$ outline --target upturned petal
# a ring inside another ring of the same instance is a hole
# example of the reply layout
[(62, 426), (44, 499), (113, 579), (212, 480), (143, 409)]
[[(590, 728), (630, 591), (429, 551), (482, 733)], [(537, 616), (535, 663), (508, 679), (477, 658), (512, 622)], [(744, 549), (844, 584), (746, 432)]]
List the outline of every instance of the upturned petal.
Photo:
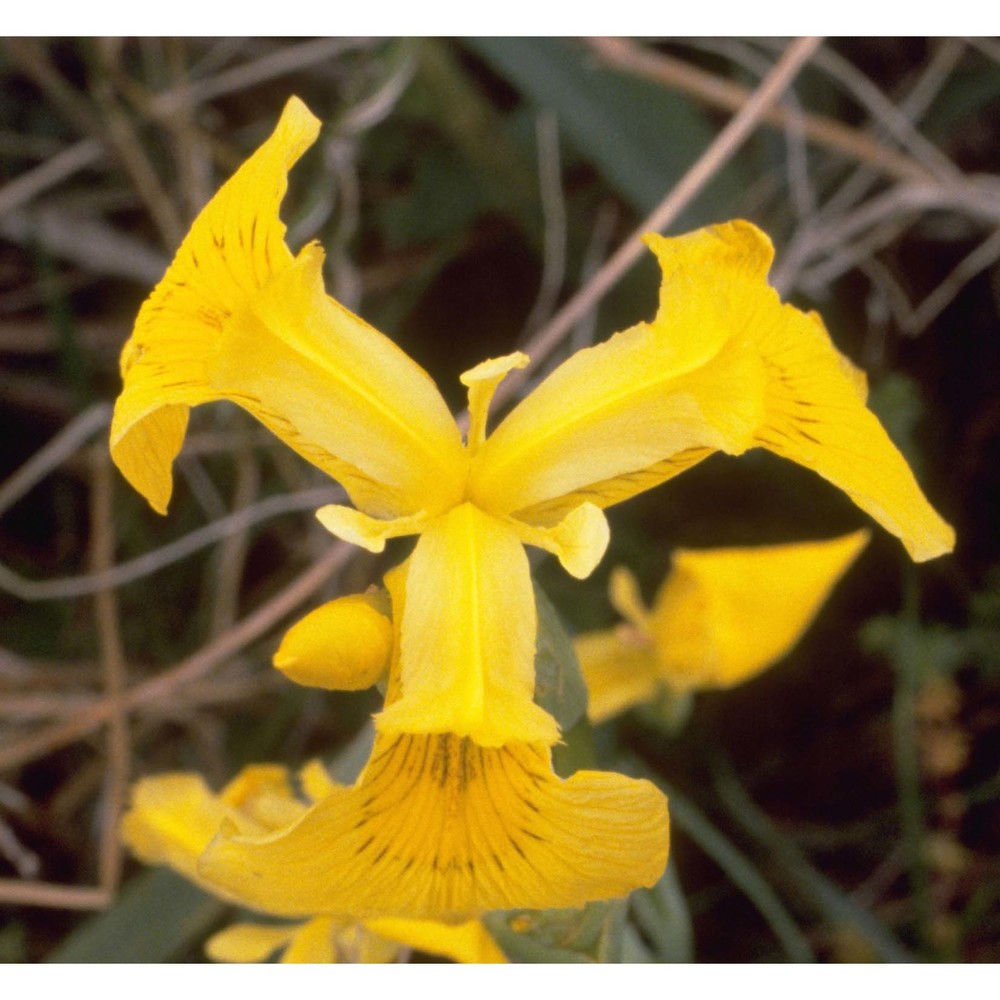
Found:
[(426, 374), (387, 339), (326, 295), (322, 277), (323, 250), (309, 245), (295, 259), (284, 242), (285, 228), (277, 214), (291, 166), (316, 138), (320, 124), (297, 98), (290, 99), (275, 131), (224, 186), (199, 215), (165, 275), (142, 308), (121, 362), (124, 387), (116, 405), (111, 434), (112, 456), (124, 474), (158, 511), (165, 511), (172, 489), (171, 464), (181, 447), (191, 406), (223, 398), (240, 404), (298, 452), (345, 485), (354, 502), (377, 516), (396, 516), (451, 502), (463, 484), (466, 459), (460, 437), (443, 400)]
[(523, 543), (536, 546), (557, 556), (564, 569), (577, 579), (586, 579), (602, 559), (610, 540), (610, 529), (606, 518), (600, 508), (591, 503), (582, 503), (570, 511), (558, 522), (549, 526), (539, 526), (514, 518), (506, 519)]
[(650, 783), (605, 773), (579, 772), (564, 781), (553, 773), (547, 747), (517, 743), (491, 749), (452, 734), (379, 736), (370, 762), (355, 787), (335, 790), (288, 829), (260, 836), (224, 830), (203, 856), (198, 871), (211, 885), (275, 914), (342, 913), (363, 919), (404, 914), (410, 917), (453, 920), (497, 909), (575, 907), (592, 900), (621, 897), (637, 887), (652, 885), (662, 874), (668, 847), (666, 800)]
[(648, 636), (649, 610), (642, 599), (639, 583), (634, 574), (625, 567), (616, 567), (610, 575), (608, 592), (611, 605), (633, 628), (642, 639)]
[[(733, 349), (734, 336), (744, 325), (752, 289), (747, 279), (760, 271), (761, 260), (743, 259), (742, 248), (728, 248), (723, 261), (713, 259), (714, 242), (708, 229), (669, 242), (677, 248), (674, 261), (665, 262), (659, 314), (653, 322), (639, 324), (569, 358), (513, 410), (489, 438), (473, 466), (471, 489), (487, 509), (527, 510), (562, 497), (568, 505), (588, 500), (603, 507), (648, 489), (718, 449), (738, 454), (751, 445), (753, 432), (762, 417), (765, 374), (760, 359), (750, 352)], [(722, 264), (740, 267), (736, 280), (721, 288), (714, 274)]]
[(675, 691), (734, 686), (752, 677), (788, 653), (816, 617), (833, 588), (868, 542), (868, 531), (860, 531), (834, 540), (763, 547), (676, 551), (672, 569), (656, 599), (649, 623), (649, 633), (654, 642), (661, 680)]
[(476, 454), (486, 438), (489, 407), (496, 389), (502, 380), (514, 369), (523, 369), (529, 362), (528, 356), (519, 351), (509, 355), (485, 361), (459, 376), (462, 384), (468, 387), (469, 428), (467, 438), (467, 446), (471, 455)]
[(661, 263), (663, 280), (657, 316), (567, 360), (507, 416), (473, 460), (469, 495), (487, 511), (513, 514), (532, 523), (551, 523), (584, 500), (605, 508), (654, 486), (717, 450), (737, 455), (754, 446), (763, 446), (814, 470), (848, 493), (854, 502), (902, 540), (915, 560), (927, 559), (951, 550), (954, 533), (927, 503), (906, 463), (859, 396), (857, 375), (832, 345), (818, 318), (783, 304), (765, 279), (774, 253), (768, 238), (749, 223), (736, 221), (669, 240), (653, 234), (646, 239)]
[(515, 529), (464, 503), (426, 526), (404, 570), (385, 577), (392, 599), (394, 623), (400, 623), (396, 647), (398, 665), (394, 667), (385, 709), (375, 720), (382, 733), (451, 733), (469, 737), (487, 747), (514, 741), (552, 744), (560, 737), (556, 721), (533, 702), (535, 640), (537, 620), (527, 556)]

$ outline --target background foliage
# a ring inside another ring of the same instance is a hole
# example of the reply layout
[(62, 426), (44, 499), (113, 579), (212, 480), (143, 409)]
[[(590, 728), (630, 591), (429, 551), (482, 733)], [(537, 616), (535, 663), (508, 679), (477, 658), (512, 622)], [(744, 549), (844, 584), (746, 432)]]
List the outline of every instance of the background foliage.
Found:
[[(514, 350), (578, 289), (679, 179), (776, 59), (785, 42), (687, 39), (649, 43), (544, 39), (384, 40), (8, 40), (0, 49), (0, 956), (7, 961), (195, 959), (227, 909), (168, 873), (144, 871), (121, 857), (113, 831), (130, 780), (178, 767), (203, 771), (217, 787), (248, 760), (298, 761), (348, 746), (377, 701), (369, 694), (334, 696), (289, 686), (268, 665), (283, 625), (324, 596), (366, 588), (403, 550), (338, 558), (310, 513), (336, 490), (233, 407), (196, 412), (169, 520), (158, 519), (107, 465), (105, 433), (119, 352), (136, 312), (200, 205), (272, 127), (288, 94), (297, 93), (329, 125), (294, 175), (285, 210), (293, 246), (317, 236), (329, 251), (328, 287), (427, 367), (455, 408), (464, 403), (456, 375), (486, 357)], [(828, 40), (784, 100), (687, 206), (672, 232), (742, 215), (768, 230), (779, 249), (774, 281), (797, 305), (820, 309), (839, 346), (870, 372), (875, 407), (960, 539), (956, 555), (918, 568), (881, 532), (791, 658), (737, 691), (699, 696), (687, 728), (675, 734), (638, 712), (592, 734), (599, 766), (652, 776), (670, 792), (674, 834), (668, 877), (628, 902), (577, 913), (497, 918), (496, 935), (515, 958), (698, 960), (998, 960), (1000, 925), (1000, 571), (996, 513), (1000, 490), (1000, 265), (1000, 52), (994, 40)], [(627, 563), (651, 594), (668, 568), (671, 548), (833, 537), (862, 523), (851, 503), (804, 470), (756, 452), (739, 460), (717, 456), (664, 487), (613, 510), (613, 550), (584, 585), (541, 560), (536, 575), (572, 631), (608, 625), (607, 572)], [(656, 267), (644, 259), (562, 340), (554, 359), (653, 313)]]

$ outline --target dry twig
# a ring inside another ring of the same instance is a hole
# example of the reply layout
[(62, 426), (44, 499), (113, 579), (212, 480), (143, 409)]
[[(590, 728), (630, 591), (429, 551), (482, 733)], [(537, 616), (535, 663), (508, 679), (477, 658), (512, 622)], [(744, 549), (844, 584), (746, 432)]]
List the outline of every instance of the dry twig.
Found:
[(524, 348), (532, 361), (529, 366), (508, 376), (494, 392), (494, 404), (498, 406), (517, 392), (528, 376), (554, 349), (563, 337), (608, 291), (635, 262), (643, 251), (642, 235), (664, 230), (735, 153), (757, 125), (763, 114), (783, 92), (821, 44), (820, 38), (801, 38), (791, 43), (762, 83), (687, 172), (618, 250), (593, 277), (589, 283), (568, 301), (545, 327), (537, 333)]

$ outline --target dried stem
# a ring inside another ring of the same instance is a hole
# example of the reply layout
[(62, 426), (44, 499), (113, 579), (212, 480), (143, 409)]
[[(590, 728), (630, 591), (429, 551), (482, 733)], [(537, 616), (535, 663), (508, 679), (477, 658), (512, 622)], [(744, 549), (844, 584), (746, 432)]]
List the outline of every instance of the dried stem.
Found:
[(613, 286), (641, 255), (643, 248), (642, 237), (646, 232), (664, 230), (728, 161), (759, 123), (763, 114), (787, 87), (820, 45), (822, 39), (809, 37), (795, 40), (788, 47), (771, 72), (705, 151), (648, 217), (638, 227), (619, 249), (592, 278), (524, 348), (532, 361), (528, 367), (507, 377), (494, 393), (494, 405), (498, 406), (514, 394), (534, 367), (552, 352), (564, 336)]
[[(590, 47), (609, 65), (666, 85), (699, 98), (716, 107), (737, 111), (747, 103), (753, 92), (731, 81), (693, 66), (682, 60), (644, 48), (628, 40), (612, 38), (594, 38), (589, 40)], [(817, 145), (867, 164), (884, 173), (902, 180), (926, 180), (933, 176), (923, 164), (835, 120), (817, 114), (797, 113), (779, 104), (765, 110), (760, 117), (761, 122), (784, 129), (798, 121), (804, 136)]]
[[(211, 565), (212, 572), (217, 583), (214, 591), (209, 630), (210, 635), (219, 635), (232, 626), (237, 616), (244, 566), (249, 546), (249, 523), (221, 542)], [(236, 454), (236, 481), (233, 492), (232, 507), (234, 511), (240, 511), (250, 506), (256, 498), (260, 484), (260, 471), (250, 451), (244, 448)]]
[(0, 589), (5, 590), (24, 600), (48, 600), (84, 596), (105, 588), (122, 586), (148, 575), (230, 535), (274, 516), (300, 510), (313, 510), (326, 503), (339, 502), (343, 497), (343, 490), (331, 485), (285, 495), (273, 496), (203, 526), (166, 545), (111, 568), (100, 574), (88, 574), (36, 581), (27, 579), (0, 564)]
[[(116, 890), (121, 872), (121, 851), (118, 836), (118, 827), (130, 773), (131, 745), (126, 715), (121, 700), (126, 687), (125, 657), (121, 637), (118, 603), (115, 591), (106, 587), (95, 594), (95, 613), (106, 701), (110, 708), (107, 747), (107, 781), (101, 811), (100, 834), (99, 877), (100, 886), (112, 893)], [(114, 532), (113, 487), (110, 457), (105, 452), (93, 463), (91, 511), (91, 560), (94, 572), (100, 574), (112, 565), (115, 545)]]
[(127, 691), (118, 702), (106, 698), (69, 720), (56, 724), (0, 749), (0, 770), (16, 767), (30, 760), (70, 743), (96, 730), (119, 709), (131, 710), (158, 700), (171, 698), (178, 688), (206, 675), (220, 662), (258, 638), (317, 591), (333, 573), (342, 567), (351, 556), (353, 547), (338, 541), (318, 560), (275, 596), (232, 628), (171, 669)]
[(0, 188), (0, 217), (23, 205), (82, 170), (93, 165), (105, 157), (106, 153), (104, 145), (99, 139), (89, 138), (77, 141), (41, 164), (23, 173)]
[(73, 887), (42, 882), (31, 882), (9, 879), (0, 879), (0, 900), (5, 904), (84, 910), (103, 909), (113, 900), (112, 894), (107, 889), (88, 887)]

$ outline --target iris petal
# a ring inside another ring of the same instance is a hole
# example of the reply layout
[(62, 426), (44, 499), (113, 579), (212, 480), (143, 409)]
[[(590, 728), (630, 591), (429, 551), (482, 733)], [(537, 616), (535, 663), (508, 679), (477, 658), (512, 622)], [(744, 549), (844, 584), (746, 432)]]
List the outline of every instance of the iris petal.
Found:
[(609, 600), (614, 609), (639, 632), (644, 633), (648, 630), (649, 611), (642, 598), (639, 583), (634, 574), (624, 567), (617, 567), (612, 571), (609, 581)]
[(598, 507), (591, 503), (582, 503), (568, 511), (558, 523), (545, 527), (532, 525), (517, 518), (508, 518), (506, 522), (512, 525), (523, 543), (536, 546), (556, 555), (565, 570), (578, 579), (584, 579), (589, 576), (605, 553), (610, 540), (610, 530), (606, 517)]
[[(121, 837), (136, 855), (148, 863), (165, 864), (206, 888), (197, 871), (198, 859), (224, 823), (245, 834), (259, 835), (295, 822), (308, 808), (293, 796), (286, 769), (275, 765), (259, 765), (246, 768), (218, 795), (213, 794), (200, 776), (195, 774), (168, 774), (142, 779), (133, 788), (131, 806), (122, 821)], [(237, 902), (243, 902), (239, 897), (225, 896)]]
[(202, 858), (200, 872), (211, 884), (271, 912), (288, 915), (348, 911), (362, 918), (393, 915), (450, 920), (495, 909), (573, 907), (592, 900), (619, 897), (659, 879), (666, 861), (668, 833), (665, 799), (651, 784), (611, 774), (581, 771), (564, 781), (554, 775), (547, 748), (520, 743), (490, 749), (450, 734), (379, 737), (368, 766), (356, 786), (332, 792), (289, 829), (258, 837), (222, 832)]
[(492, 964), (507, 963), (507, 958), (490, 935), (481, 921), (473, 920), (455, 924), (447, 924), (435, 921), (394, 918), (380, 918), (366, 922), (366, 927), (373, 932), (405, 946), (432, 954), (446, 957), (456, 962), (471, 964)]
[(212, 936), (206, 943), (205, 950), (208, 957), (215, 961), (235, 963), (252, 963), (265, 961), (280, 949), (286, 947), (299, 930), (301, 925), (277, 925), (271, 924), (237, 923), (226, 928)]
[(460, 376), (460, 382), (468, 387), (469, 415), (468, 448), (473, 455), (479, 450), (486, 437), (489, 406), (496, 389), (502, 380), (514, 369), (523, 369), (529, 362), (529, 357), (519, 351), (506, 356), (485, 361)]
[(834, 540), (761, 547), (676, 551), (672, 569), (657, 598), (647, 626), (656, 650), (661, 679), (675, 691), (733, 686), (748, 679), (788, 653), (815, 618), (837, 582), (868, 542), (868, 531), (860, 531)]
[(527, 556), (515, 529), (465, 503), (427, 525), (403, 573), (385, 577), (392, 599), (394, 621), (401, 624), (396, 646), (399, 667), (390, 683), (386, 708), (375, 720), (381, 732), (451, 733), (472, 738), (486, 747), (512, 741), (554, 743), (560, 735), (555, 720), (533, 702), (536, 613)]
[(285, 229), (278, 215), (290, 168), (316, 138), (320, 124), (297, 98), (290, 99), (273, 134), (219, 191), (196, 220), (165, 275), (140, 310), (135, 329), (122, 355), (123, 390), (116, 404), (111, 433), (111, 454), (124, 475), (158, 512), (165, 512), (172, 489), (171, 464), (182, 446), (190, 406), (226, 398), (247, 409), (290, 446), (343, 484), (354, 502), (375, 516), (399, 516), (429, 506), (453, 503), (464, 484), (466, 458), (454, 420), (429, 377), (394, 344), (326, 295), (322, 275), (323, 250), (310, 244), (295, 258), (284, 243)]
[(952, 549), (955, 535), (925, 500), (906, 463), (859, 394), (859, 374), (837, 352), (818, 318), (783, 304), (765, 279), (774, 253), (768, 238), (749, 223), (736, 221), (669, 240), (655, 235), (646, 237), (663, 270), (659, 312), (652, 323), (638, 325), (568, 359), (508, 415), (473, 460), (469, 494), (487, 511), (514, 514), (533, 523), (552, 523), (585, 499), (604, 508), (660, 483), (717, 450), (736, 455), (759, 445), (811, 468), (845, 491), (859, 506), (901, 539), (915, 560), (929, 559)]
[(121, 837), (135, 854), (148, 863), (164, 863), (190, 878), (196, 878), (197, 859), (217, 832), (227, 813), (221, 800), (213, 794), (200, 776), (192, 774), (171, 774), (141, 780), (131, 789), (132, 804), (122, 821)]
[(914, 561), (926, 561), (953, 550), (956, 535), (927, 502), (905, 460), (859, 395), (857, 374), (833, 346), (820, 318), (782, 305), (781, 320), (762, 332), (760, 348), (767, 362), (769, 375), (765, 399), (765, 419), (755, 435), (755, 443), (814, 471), (844, 491), (862, 509), (901, 540)]
[(630, 628), (625, 636), (620, 628), (584, 634), (575, 641), (574, 646), (588, 691), (588, 716), (593, 723), (600, 723), (633, 707), (653, 699), (661, 685), (661, 676), (651, 642)]

